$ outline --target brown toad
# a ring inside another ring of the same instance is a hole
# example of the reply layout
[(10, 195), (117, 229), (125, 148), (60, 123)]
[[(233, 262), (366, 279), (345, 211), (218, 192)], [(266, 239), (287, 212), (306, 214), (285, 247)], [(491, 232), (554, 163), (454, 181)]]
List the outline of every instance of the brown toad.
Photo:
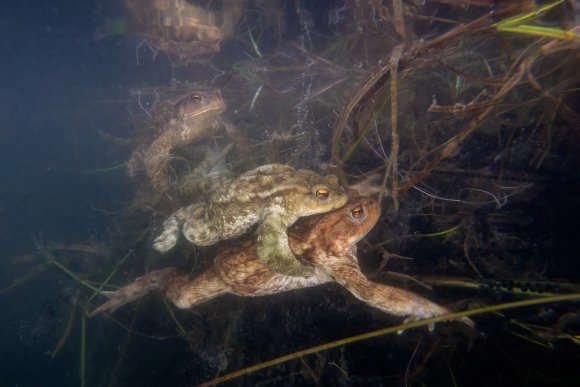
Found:
[(233, 36), (243, 12), (244, 0), (223, 0), (217, 5), (208, 6), (196, 5), (193, 1), (179, 0), (125, 0), (125, 5), (132, 19), (131, 25), (134, 32), (145, 36), (150, 47), (155, 54), (159, 51), (167, 53), (179, 62), (186, 63), (195, 62), (200, 55), (218, 52), (220, 48), (220, 42)]
[(156, 190), (165, 189), (170, 183), (170, 178), (166, 167), (172, 156), (172, 152), (179, 147), (183, 147), (205, 138), (213, 136), (221, 129), (225, 130), (226, 134), (235, 144), (239, 152), (243, 154), (247, 153), (247, 145), (243, 137), (232, 124), (223, 117), (226, 105), (218, 89), (198, 89), (190, 92), (174, 101), (169, 101), (166, 105), (171, 106), (165, 110), (172, 110), (171, 117), (164, 125), (160, 134), (151, 144), (142, 156), (146, 173)]
[[(94, 310), (91, 316), (104, 312), (112, 312), (124, 304), (138, 299), (152, 290), (159, 289), (165, 292), (166, 297), (180, 308), (188, 308), (224, 294), (231, 293), (243, 296), (261, 296), (318, 285), (334, 281), (342, 285), (357, 298), (372, 306), (390, 314), (407, 317), (412, 320), (424, 319), (447, 313), (447, 309), (411, 292), (392, 286), (371, 282), (361, 272), (356, 255), (356, 243), (365, 236), (376, 223), (380, 215), (380, 207), (374, 199), (358, 196), (355, 190), (350, 190), (350, 202), (344, 207), (328, 213), (301, 219), (289, 229), (289, 241), (293, 252), (304, 262), (314, 266), (314, 275), (309, 278), (288, 276), (271, 270), (257, 259), (257, 242), (253, 239), (246, 239), (237, 244), (222, 249), (215, 258), (212, 267), (191, 281), (188, 274), (180, 273), (176, 268), (167, 268), (151, 272), (114, 292), (101, 292), (111, 299)], [(472, 321), (464, 317), (463, 322), (472, 325)]]
[(259, 260), (275, 271), (288, 275), (309, 277), (312, 273), (312, 268), (299, 262), (294, 256), (288, 244), (287, 229), (301, 217), (327, 212), (343, 206), (349, 199), (334, 175), (323, 176), (308, 170), (297, 170), (287, 165), (277, 164), (268, 164), (247, 172), (236, 179), (232, 180), (221, 189), (213, 191), (206, 201), (180, 209), (167, 219), (163, 225), (164, 230), (154, 241), (154, 248), (161, 252), (167, 251), (175, 245), (181, 226), (186, 239), (195, 245), (202, 246), (213, 245), (219, 241), (234, 238), (242, 235), (253, 225), (258, 223), (257, 235), (257, 255)]

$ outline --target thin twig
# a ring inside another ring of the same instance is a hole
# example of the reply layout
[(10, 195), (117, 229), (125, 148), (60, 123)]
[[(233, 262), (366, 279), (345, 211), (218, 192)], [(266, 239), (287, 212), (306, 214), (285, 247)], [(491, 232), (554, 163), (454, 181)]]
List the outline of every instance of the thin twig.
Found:
[(401, 45), (396, 46), (391, 55), (390, 62), (390, 89), (391, 111), (391, 150), (389, 159), (391, 168), (391, 178), (393, 206), (394, 211), (398, 211), (399, 207), (398, 191), (399, 185), (398, 157), (399, 149), (399, 138), (397, 126), (398, 124), (398, 114), (397, 95), (398, 89), (397, 85), (398, 75), (398, 65), (405, 45)]

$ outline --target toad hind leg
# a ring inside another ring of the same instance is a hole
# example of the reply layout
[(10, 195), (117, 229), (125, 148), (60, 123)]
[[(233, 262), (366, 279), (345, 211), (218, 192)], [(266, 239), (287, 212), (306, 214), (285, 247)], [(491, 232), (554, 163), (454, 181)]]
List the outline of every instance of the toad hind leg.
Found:
[(130, 302), (136, 301), (150, 292), (156, 290), (160, 290), (165, 291), (166, 298), (172, 302), (178, 307), (183, 309), (191, 307), (226, 293), (230, 292), (230, 289), (216, 272), (213, 268), (190, 280), (188, 275), (181, 273), (176, 268), (170, 267), (164, 269), (153, 271), (137, 279), (133, 282), (113, 292), (100, 292), (110, 299), (89, 314), (90, 317), (106, 312), (112, 313), (120, 307)]
[(190, 280), (188, 275), (175, 276), (169, 283), (165, 291), (166, 298), (179, 308), (184, 309), (197, 305), (231, 291), (229, 286), (225, 284), (222, 279), (213, 267), (198, 276)]
[(302, 264), (295, 256), (290, 248), (288, 240), (287, 231), (282, 225), (280, 217), (276, 215), (270, 215), (261, 222), (258, 230), (257, 247), (257, 259), (267, 266), (272, 270), (287, 275), (305, 277), (307, 278), (313, 275), (313, 267), (308, 265)]

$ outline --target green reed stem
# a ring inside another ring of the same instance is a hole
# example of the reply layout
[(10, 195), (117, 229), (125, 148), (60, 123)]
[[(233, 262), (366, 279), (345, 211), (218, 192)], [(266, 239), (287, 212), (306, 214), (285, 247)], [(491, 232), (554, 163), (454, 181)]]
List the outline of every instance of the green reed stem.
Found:
[(411, 322), (354, 336), (320, 345), (257, 364), (229, 374), (224, 375), (199, 385), (202, 386), (210, 386), (229, 381), (265, 368), (280, 364), (311, 354), (356, 342), (417, 327), (424, 326), (447, 320), (454, 320), (465, 317), (503, 310), (535, 305), (559, 302), (580, 301), (580, 292), (575, 294), (561, 295), (544, 298), (538, 298), (488, 306), (460, 312), (456, 312), (424, 320)]

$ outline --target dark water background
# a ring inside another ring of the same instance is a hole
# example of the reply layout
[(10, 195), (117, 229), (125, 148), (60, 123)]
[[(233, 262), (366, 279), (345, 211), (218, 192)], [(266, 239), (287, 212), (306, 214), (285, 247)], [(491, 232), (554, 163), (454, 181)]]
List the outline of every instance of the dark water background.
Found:
[[(3, 1), (0, 7), (0, 193), (0, 284), (2, 289), (43, 261), (35, 256), (31, 262), (15, 260), (53, 241), (64, 244), (92, 243), (109, 247), (113, 258), (123, 256), (137, 238), (118, 219), (108, 214), (125, 206), (135, 193), (122, 168), (106, 173), (92, 172), (125, 163), (133, 147), (113, 146), (99, 135), (99, 130), (121, 138), (132, 135), (139, 110), (130, 89), (169, 83), (173, 75), (164, 59), (135, 61), (138, 39), (101, 37), (98, 32), (109, 17), (125, 12), (118, 2), (52, 1)], [(312, 289), (260, 299), (225, 297), (218, 303), (203, 304), (194, 311), (176, 311), (177, 317), (187, 321), (190, 342), (179, 336), (159, 296), (143, 304), (146, 314), (134, 319), (131, 311), (119, 311), (119, 320), (144, 335), (169, 338), (162, 340), (135, 335), (129, 339), (125, 330), (107, 318), (87, 320), (86, 385), (192, 385), (215, 376), (220, 369), (233, 370), (303, 348), (390, 325), (398, 321), (353, 300), (338, 285), (316, 291)], [(395, 337), (385, 337), (334, 350), (308, 360), (320, 382), (347, 385), (399, 385), (420, 342), (422, 354), (440, 347), (451, 348), (424, 365), (422, 377), (413, 385), (452, 385), (451, 372), (457, 376), (457, 385), (576, 385), (579, 379), (580, 349), (569, 340), (556, 341), (553, 348), (544, 348), (514, 336), (502, 322), (486, 316), (477, 321), (484, 335), (476, 338), (442, 327), (438, 336), (421, 331)], [(65, 328), (70, 311), (74, 308), (78, 284), (53, 266), (30, 281), (0, 295), (0, 386), (79, 386), (81, 342), (80, 320), (77, 315), (69, 340), (55, 358), (50, 355)], [(552, 151), (561, 155), (544, 172), (549, 185), (540, 183), (531, 200), (514, 204), (513, 213), (529, 215), (527, 235), (536, 245), (519, 253), (544, 256), (552, 276), (576, 283), (580, 280), (577, 248), (579, 204), (578, 133), (569, 142)], [(316, 379), (305, 376), (304, 367), (299, 362), (258, 373), (240, 384), (284, 385), (290, 383), (315, 386)], [(441, 246), (427, 243), (406, 250), (420, 261)], [(112, 263), (81, 260), (73, 265), (79, 272), (97, 270)], [(568, 311), (575, 316), (579, 312), (575, 306), (543, 309), (547, 320)], [(145, 270), (137, 257), (128, 261), (133, 266), (124, 273), (131, 279)], [(460, 300), (464, 291), (442, 290), (437, 294), (450, 302)], [(342, 378), (338, 364), (349, 364), (350, 379)], [(336, 6), (335, 2), (318, 3), (321, 10)], [(290, 34), (299, 32), (297, 25), (289, 23)], [(325, 13), (312, 6), (314, 18)], [(327, 366), (316, 370), (316, 361)]]
[[(137, 81), (125, 48), (116, 44), (97, 42), (94, 36), (101, 10), (92, 2), (44, 1), (6, 1), (0, 6), (1, 46), (4, 53), (0, 60), (0, 107), (2, 122), (0, 129), (0, 243), (2, 247), (2, 283), (7, 284), (30, 269), (27, 264), (10, 266), (11, 257), (25, 254), (46, 241), (57, 240), (68, 243), (101, 239), (108, 225), (108, 218), (96, 212), (91, 207), (114, 209), (127, 198), (128, 193), (121, 173), (86, 177), (85, 172), (123, 162), (125, 156), (108, 147), (97, 135), (98, 128), (121, 136), (129, 130), (127, 109), (123, 102), (127, 97), (126, 86)], [(70, 295), (63, 293), (64, 280), (52, 272), (2, 297), (0, 383), (4, 386), (78, 385), (78, 357), (73, 349), (53, 360), (47, 353), (60, 335), (60, 316), (72, 305)]]

